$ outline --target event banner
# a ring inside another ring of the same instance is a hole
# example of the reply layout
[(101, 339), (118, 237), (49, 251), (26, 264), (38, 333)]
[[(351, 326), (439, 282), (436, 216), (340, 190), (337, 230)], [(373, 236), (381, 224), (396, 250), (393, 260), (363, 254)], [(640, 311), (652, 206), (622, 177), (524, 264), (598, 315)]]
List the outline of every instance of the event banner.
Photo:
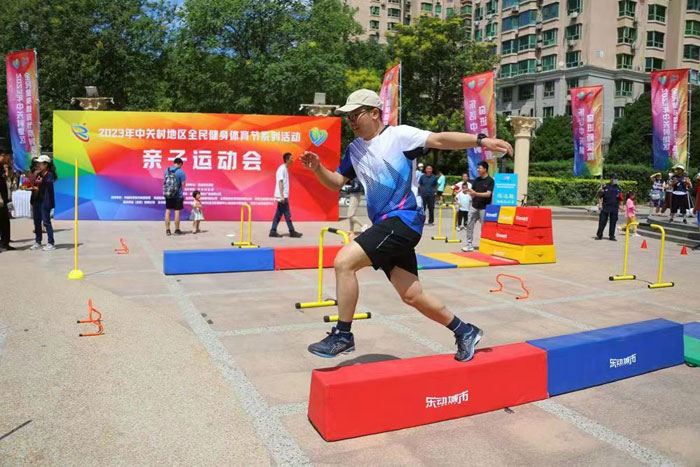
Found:
[[(467, 133), (476, 134), (482, 133), (490, 137), (496, 137), (496, 123), (494, 89), (494, 71), (463, 77), (463, 91), (466, 129)], [(497, 169), (497, 156), (478, 147), (467, 150), (470, 178), (477, 179), (477, 163), (485, 159), (489, 165), (489, 173), (493, 175)]]
[(571, 88), (571, 98), (574, 147), (574, 158), (573, 175), (578, 176), (600, 176), (602, 172), (602, 146), (603, 126), (602, 122), (603, 114), (603, 86), (593, 86), (589, 87)]
[(14, 167), (16, 171), (23, 172), (27, 170), (32, 157), (38, 157), (40, 149), (40, 126), (36, 50), (27, 50), (6, 55), (6, 68), (9, 126), (10, 136), (13, 154)]
[(380, 94), (380, 98), (382, 102), (383, 124), (394, 126), (399, 125), (400, 90), (401, 82), (401, 62), (387, 71), (384, 76)]
[(687, 165), (688, 147), (688, 91), (689, 69), (680, 69), (676, 70), (651, 71), (652, 101), (653, 153), (653, 161), (654, 169), (665, 171), (679, 163)]
[(276, 171), (281, 164), (283, 153), (290, 152), (295, 160), (289, 168), (291, 218), (296, 221), (338, 221), (338, 193), (324, 188), (312, 172), (302, 166), (297, 157), (307, 150), (318, 154), (323, 164), (333, 171), (339, 166), (341, 119), (333, 117), (167, 113), (99, 111), (55, 111), (54, 116), (54, 156), (59, 178), (56, 184), (56, 219), (72, 219), (74, 214), (74, 176), (75, 160), (79, 165), (79, 218), (98, 220), (151, 220), (162, 219), (165, 207), (163, 192), (164, 174), (175, 158), (182, 158), (187, 179), (184, 187), (186, 216), (191, 208), (193, 190), (200, 191), (205, 220), (239, 220), (242, 202), (251, 204), (253, 220), (272, 220), (276, 209), (274, 194)]

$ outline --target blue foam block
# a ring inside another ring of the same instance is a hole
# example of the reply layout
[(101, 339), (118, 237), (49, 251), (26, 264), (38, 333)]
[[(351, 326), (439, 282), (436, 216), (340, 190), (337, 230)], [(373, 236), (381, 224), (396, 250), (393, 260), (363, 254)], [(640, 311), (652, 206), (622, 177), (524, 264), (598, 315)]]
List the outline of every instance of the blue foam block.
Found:
[(547, 351), (548, 369), (548, 391), (551, 396), (569, 392), (637, 375), (667, 367), (681, 364), (684, 360), (683, 328), (681, 324), (663, 319), (656, 319), (646, 321), (585, 332), (529, 341), (529, 343)]
[(164, 250), (163, 272), (167, 275), (235, 272), (258, 271), (274, 271), (274, 251), (270, 248), (244, 249), (230, 248), (228, 249), (186, 250)]
[(439, 269), (457, 268), (456, 264), (449, 263), (432, 258), (418, 254), (416, 256), (419, 270)]
[(700, 339), (700, 322), (690, 322), (685, 324), (684, 325), (684, 334), (691, 337), (698, 339)]
[(497, 222), (499, 217), (500, 209), (500, 205), (487, 205), (485, 211), (484, 218), (484, 222)]

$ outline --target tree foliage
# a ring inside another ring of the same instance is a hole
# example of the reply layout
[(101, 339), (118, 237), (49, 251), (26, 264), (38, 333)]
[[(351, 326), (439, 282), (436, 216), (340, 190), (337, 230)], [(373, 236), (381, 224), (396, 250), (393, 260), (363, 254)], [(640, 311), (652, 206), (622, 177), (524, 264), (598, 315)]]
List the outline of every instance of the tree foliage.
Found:
[(534, 162), (540, 161), (567, 160), (573, 161), (574, 153), (573, 133), (571, 116), (564, 115), (546, 118), (536, 131), (532, 142), (530, 154), (530, 160)]

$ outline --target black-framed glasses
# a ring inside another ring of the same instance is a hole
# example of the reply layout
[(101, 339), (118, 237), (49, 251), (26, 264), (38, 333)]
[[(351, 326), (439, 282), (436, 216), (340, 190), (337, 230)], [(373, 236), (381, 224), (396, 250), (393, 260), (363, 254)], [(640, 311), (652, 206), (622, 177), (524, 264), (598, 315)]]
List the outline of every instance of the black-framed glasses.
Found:
[(358, 120), (361, 115), (368, 112), (368, 109), (364, 108), (361, 112), (353, 113), (349, 113), (344, 116), (349, 120), (349, 121), (354, 122)]

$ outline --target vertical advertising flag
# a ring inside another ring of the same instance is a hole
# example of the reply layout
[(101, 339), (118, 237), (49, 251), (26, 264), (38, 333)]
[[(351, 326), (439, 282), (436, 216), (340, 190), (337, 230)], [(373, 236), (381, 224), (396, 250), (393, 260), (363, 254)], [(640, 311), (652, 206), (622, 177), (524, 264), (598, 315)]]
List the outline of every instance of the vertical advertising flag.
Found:
[(401, 62), (387, 71), (384, 76), (380, 94), (380, 98), (382, 102), (383, 122), (386, 125), (397, 126), (399, 123), (400, 92)]
[(290, 201), (293, 219), (303, 221), (338, 221), (338, 194), (323, 187), (312, 172), (304, 168), (296, 158), (307, 150), (318, 154), (324, 166), (334, 170), (340, 162), (340, 118), (334, 117), (98, 111), (55, 111), (53, 122), (54, 160), (57, 170), (55, 218), (72, 219), (74, 215), (74, 177), (76, 160), (79, 167), (79, 218), (87, 220), (154, 220), (162, 218), (165, 207), (163, 188), (165, 172), (177, 157), (182, 159), (186, 180), (183, 189), (185, 210), (189, 211), (193, 203), (192, 192), (200, 191), (204, 214), (207, 220), (239, 220), (241, 203), (249, 203), (252, 207), (252, 216), (255, 221), (272, 220), (277, 206), (275, 197), (276, 173), (285, 153), (291, 153), (294, 161), (289, 167)]
[(23, 172), (28, 169), (31, 158), (39, 155), (40, 146), (39, 109), (36, 51), (32, 50), (27, 50), (6, 55), (6, 68), (8, 107), (10, 137), (12, 146), (14, 165), (16, 171)]
[(688, 147), (688, 91), (689, 69), (679, 69), (677, 70), (663, 70), (651, 72), (652, 97), (653, 157), (654, 169), (664, 171), (679, 163), (687, 165)]
[[(466, 133), (477, 134), (482, 133), (490, 137), (496, 137), (496, 124), (494, 90), (494, 71), (489, 71), (484, 73), (463, 77), (463, 92), (465, 116)], [(489, 173), (495, 173), (497, 166), (497, 155), (479, 148), (468, 149), (468, 161), (470, 178), (477, 178), (476, 168), (479, 161), (486, 160), (489, 165)]]
[(602, 86), (571, 88), (572, 119), (574, 142), (574, 160), (573, 175), (578, 176), (601, 176), (602, 169), (603, 95), (603, 90)]

